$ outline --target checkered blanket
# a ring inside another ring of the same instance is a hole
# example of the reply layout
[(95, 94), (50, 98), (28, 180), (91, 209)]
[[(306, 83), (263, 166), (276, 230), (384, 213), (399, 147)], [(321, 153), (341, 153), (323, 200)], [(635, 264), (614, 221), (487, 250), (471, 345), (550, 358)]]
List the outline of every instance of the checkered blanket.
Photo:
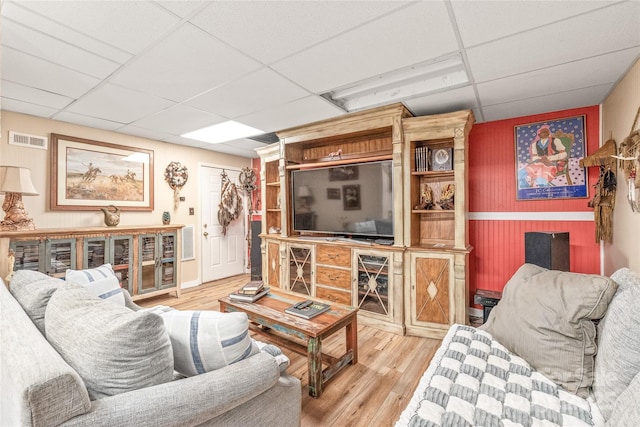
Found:
[(409, 404), (397, 422), (395, 427), (408, 426), (543, 426), (555, 425), (570, 426), (594, 426), (602, 423), (600, 414), (595, 404), (565, 391), (550, 380), (536, 371), (523, 359), (512, 353), (485, 332), (465, 325), (454, 325), (450, 329), (420, 382)]

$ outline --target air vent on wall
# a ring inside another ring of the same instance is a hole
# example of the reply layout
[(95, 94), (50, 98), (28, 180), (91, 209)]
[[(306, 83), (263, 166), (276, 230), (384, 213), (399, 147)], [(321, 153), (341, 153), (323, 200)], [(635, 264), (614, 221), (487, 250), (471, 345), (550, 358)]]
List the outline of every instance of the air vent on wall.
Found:
[(194, 234), (194, 225), (187, 225), (182, 228), (182, 240), (181, 244), (182, 250), (182, 254), (181, 261), (195, 259)]
[(262, 143), (269, 144), (274, 143), (279, 141), (279, 138), (274, 131), (270, 133), (266, 133), (250, 137), (248, 138)]
[(39, 136), (9, 131), (9, 144), (22, 146), (27, 147), (42, 149), (46, 150), (48, 146), (48, 137)]

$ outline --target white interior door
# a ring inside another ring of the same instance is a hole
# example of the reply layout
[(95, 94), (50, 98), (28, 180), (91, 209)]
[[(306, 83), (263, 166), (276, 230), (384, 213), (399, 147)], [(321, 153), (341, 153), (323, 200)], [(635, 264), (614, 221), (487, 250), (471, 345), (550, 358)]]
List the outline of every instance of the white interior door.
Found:
[[(223, 233), (223, 229), (218, 220), (218, 209), (222, 188), (222, 177), (223, 169), (214, 167), (202, 166), (200, 171), (202, 211), (201, 215), (202, 221), (201, 225), (202, 271), (202, 281), (207, 282), (239, 274), (245, 273), (245, 258), (247, 251), (246, 233), (245, 231), (246, 209), (243, 201), (243, 209), (238, 218), (231, 222), (227, 228), (226, 236)], [(229, 180), (237, 185), (240, 171), (224, 169)], [(242, 193), (238, 192), (239, 196), (243, 198)]]

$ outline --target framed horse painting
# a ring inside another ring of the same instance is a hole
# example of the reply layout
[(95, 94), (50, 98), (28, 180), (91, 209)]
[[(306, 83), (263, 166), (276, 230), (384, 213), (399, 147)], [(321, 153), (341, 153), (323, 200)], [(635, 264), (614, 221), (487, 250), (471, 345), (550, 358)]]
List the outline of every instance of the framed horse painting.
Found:
[(55, 210), (92, 210), (109, 205), (117, 205), (121, 210), (144, 211), (152, 211), (154, 207), (153, 182), (153, 151), (144, 149), (56, 134), (51, 134), (51, 186), (50, 209)]

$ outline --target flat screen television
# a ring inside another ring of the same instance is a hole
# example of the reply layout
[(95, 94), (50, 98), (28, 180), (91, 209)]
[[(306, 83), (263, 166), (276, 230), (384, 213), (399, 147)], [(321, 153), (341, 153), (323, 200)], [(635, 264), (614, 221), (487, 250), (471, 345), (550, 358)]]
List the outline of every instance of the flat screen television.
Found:
[(292, 198), (294, 231), (302, 233), (328, 233), (343, 236), (360, 236), (368, 238), (393, 238), (393, 195), (392, 160), (306, 169), (292, 170)]

